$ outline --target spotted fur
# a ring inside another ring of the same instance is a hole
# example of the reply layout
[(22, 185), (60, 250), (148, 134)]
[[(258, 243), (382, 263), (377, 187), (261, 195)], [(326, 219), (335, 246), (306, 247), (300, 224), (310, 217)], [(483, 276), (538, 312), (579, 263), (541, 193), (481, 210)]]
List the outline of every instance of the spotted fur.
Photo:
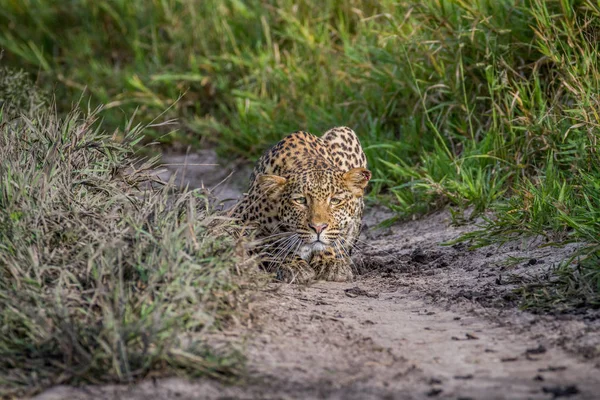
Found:
[(277, 272), (279, 279), (287, 281), (305, 282), (315, 279), (345, 281), (352, 278), (350, 254), (359, 234), (364, 205), (362, 194), (372, 174), (366, 169), (366, 158), (356, 134), (348, 127), (339, 127), (330, 130), (320, 137), (301, 131), (290, 134), (265, 153), (257, 163), (252, 174), (249, 191), (236, 207), (236, 214), (243, 222), (251, 225), (256, 229), (259, 246), (269, 256), (268, 267)]

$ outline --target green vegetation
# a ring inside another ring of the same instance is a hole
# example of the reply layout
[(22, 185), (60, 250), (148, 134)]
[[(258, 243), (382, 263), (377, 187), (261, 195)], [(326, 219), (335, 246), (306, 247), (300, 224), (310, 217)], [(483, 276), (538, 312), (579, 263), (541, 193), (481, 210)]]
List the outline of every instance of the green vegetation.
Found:
[(35, 86), (29, 78), (27, 73), (22, 70), (16, 70), (6, 67), (0, 66), (0, 108), (5, 120), (17, 117), (22, 114), (31, 115), (42, 110), (47, 104), (47, 97), (44, 92)]
[(600, 5), (590, 0), (474, 0), (379, 1), (363, 0), (246, 0), (84, 0), (73, 2), (0, 0), (0, 45), (5, 51), (3, 61), (37, 74), (41, 85), (55, 90), (60, 109), (67, 112), (85, 90), (93, 105), (106, 104), (102, 116), (108, 128), (120, 127), (136, 108), (141, 121), (149, 121), (168, 108), (165, 118), (177, 117), (181, 123), (178, 134), (168, 136), (158, 127), (152, 135), (163, 140), (214, 144), (224, 154), (253, 159), (287, 132), (303, 128), (316, 133), (341, 123), (355, 128), (366, 147), (375, 182), (373, 194), (403, 218), (451, 205), (457, 219), (486, 215), (482, 229), (465, 237), (477, 245), (508, 240), (521, 235), (543, 235), (549, 243), (585, 242), (580, 254), (557, 271), (558, 290), (542, 288), (535, 296), (552, 301), (575, 297), (588, 306), (600, 303), (600, 161), (597, 150), (600, 121), (600, 67), (599, 63)]
[[(0, 115), (0, 396), (31, 394), (52, 384), (115, 381), (129, 382), (153, 373), (184, 371), (189, 374), (202, 374), (226, 378), (240, 372), (243, 356), (232, 349), (216, 350), (205, 343), (206, 332), (213, 328), (221, 328), (244, 308), (244, 287), (252, 284), (251, 268), (230, 233), (231, 222), (212, 213), (207, 199), (200, 191), (175, 192), (170, 184), (159, 185), (148, 172), (156, 160), (136, 160), (134, 148), (141, 138), (142, 127), (129, 125), (120, 141), (97, 126), (97, 110), (85, 115), (77, 111), (60, 118), (42, 108), (21, 117)], [(7, 72), (11, 85), (23, 75)], [(4, 105), (10, 109), (13, 102), (9, 97)], [(35, 91), (28, 82), (21, 85)], [(0, 81), (0, 92), (6, 88)]]

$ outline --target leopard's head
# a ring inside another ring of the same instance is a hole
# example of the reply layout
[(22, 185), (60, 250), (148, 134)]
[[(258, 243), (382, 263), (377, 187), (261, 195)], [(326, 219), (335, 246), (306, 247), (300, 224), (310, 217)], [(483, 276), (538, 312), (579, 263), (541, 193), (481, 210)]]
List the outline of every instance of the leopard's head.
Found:
[(289, 246), (295, 246), (292, 250), (305, 259), (309, 258), (313, 252), (320, 251), (333, 247), (341, 247), (342, 251), (349, 251), (346, 239), (358, 235), (362, 216), (364, 191), (371, 177), (371, 172), (364, 168), (355, 168), (346, 172), (326, 170), (322, 169), (302, 171), (297, 174), (286, 177), (274, 175), (261, 175), (256, 179), (260, 189), (265, 196), (265, 200), (277, 208), (277, 231), (289, 233), (290, 239)]

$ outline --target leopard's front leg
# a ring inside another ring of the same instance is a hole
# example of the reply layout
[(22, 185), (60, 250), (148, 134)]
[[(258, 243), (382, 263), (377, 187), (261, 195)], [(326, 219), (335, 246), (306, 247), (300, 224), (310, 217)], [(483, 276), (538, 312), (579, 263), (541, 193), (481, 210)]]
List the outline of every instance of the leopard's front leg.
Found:
[(353, 279), (353, 275), (350, 258), (339, 250), (334, 248), (331, 248), (315, 253), (310, 260), (310, 265), (316, 272), (316, 278), (323, 280), (341, 282), (351, 281)]
[(277, 280), (289, 283), (308, 283), (315, 280), (316, 274), (315, 270), (309, 265), (309, 263), (297, 255), (289, 255), (284, 260), (280, 261), (267, 262), (267, 270), (271, 272), (275, 272)]

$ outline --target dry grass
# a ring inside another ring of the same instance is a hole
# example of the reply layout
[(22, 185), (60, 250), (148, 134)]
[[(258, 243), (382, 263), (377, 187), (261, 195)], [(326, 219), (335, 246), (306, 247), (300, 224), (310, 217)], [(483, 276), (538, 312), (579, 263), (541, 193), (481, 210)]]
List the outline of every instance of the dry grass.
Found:
[(206, 197), (198, 191), (174, 192), (172, 185), (157, 185), (150, 174), (155, 160), (137, 161), (133, 148), (142, 137), (142, 126), (130, 127), (121, 135), (109, 135), (102, 130), (96, 111), (85, 114), (76, 111), (61, 119), (49, 111), (16, 118), (0, 117), (0, 396), (32, 394), (52, 384), (69, 383), (128, 382), (142, 378), (151, 372), (161, 374), (184, 370), (188, 373), (225, 377), (233, 376), (243, 368), (243, 356), (232, 349), (216, 350), (205, 342), (206, 332), (225, 326), (245, 303), (244, 288), (253, 284), (251, 263), (245, 263), (241, 245), (226, 232), (232, 223), (214, 214)]

